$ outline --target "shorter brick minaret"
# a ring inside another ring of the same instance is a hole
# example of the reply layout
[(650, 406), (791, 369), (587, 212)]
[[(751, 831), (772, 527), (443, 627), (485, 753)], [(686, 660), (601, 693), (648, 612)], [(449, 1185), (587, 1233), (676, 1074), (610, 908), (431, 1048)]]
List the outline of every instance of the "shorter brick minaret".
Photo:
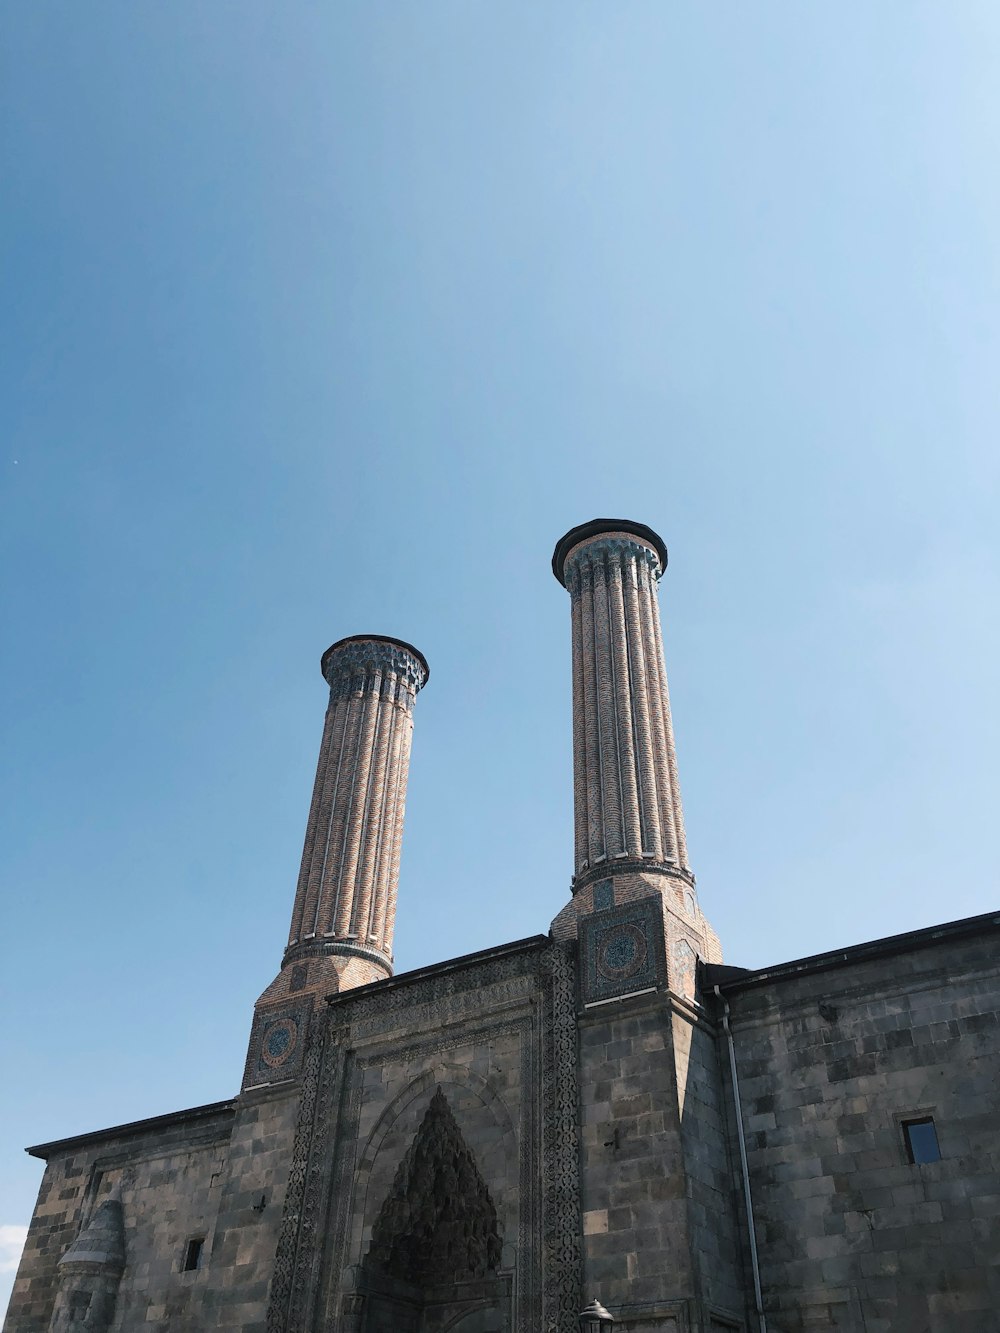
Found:
[(657, 893), (662, 899), (668, 950), (677, 952), (667, 966), (678, 990), (693, 992), (695, 955), (719, 961), (718, 939), (700, 911), (688, 859), (656, 587), (667, 565), (667, 550), (661, 538), (648, 526), (627, 520), (597, 519), (568, 531), (555, 548), (552, 571), (570, 593), (572, 625), (575, 863), (572, 900), (552, 924), (556, 938), (576, 935), (579, 916)]
[(260, 1007), (302, 991), (331, 993), (392, 976), (392, 943), (415, 698), (430, 674), (425, 658), (411, 645), (379, 635), (359, 635), (337, 641), (322, 655), (321, 668), (330, 692), (289, 935), (280, 973), (258, 1002)]

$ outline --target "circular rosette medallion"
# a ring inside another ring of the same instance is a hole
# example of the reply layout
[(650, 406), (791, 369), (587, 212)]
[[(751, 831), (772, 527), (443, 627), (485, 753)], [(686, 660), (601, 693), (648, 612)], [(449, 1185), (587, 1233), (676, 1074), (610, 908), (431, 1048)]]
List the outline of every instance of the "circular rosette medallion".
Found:
[(284, 1064), (292, 1054), (297, 1044), (298, 1031), (296, 1022), (290, 1018), (283, 1018), (270, 1025), (264, 1033), (261, 1050), (261, 1058), (270, 1068), (277, 1068)]
[(636, 924), (626, 923), (611, 929), (599, 942), (597, 950), (597, 969), (600, 976), (609, 981), (626, 980), (644, 967), (647, 957), (647, 941), (644, 931)]

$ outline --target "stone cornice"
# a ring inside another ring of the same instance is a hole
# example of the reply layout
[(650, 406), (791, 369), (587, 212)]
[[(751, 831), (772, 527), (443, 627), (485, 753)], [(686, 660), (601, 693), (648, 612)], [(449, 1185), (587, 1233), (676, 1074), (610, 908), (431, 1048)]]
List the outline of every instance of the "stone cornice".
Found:
[(46, 1161), (52, 1156), (82, 1147), (120, 1138), (159, 1133), (183, 1125), (188, 1133), (193, 1122), (218, 1118), (220, 1122), (218, 1137), (223, 1138), (229, 1134), (231, 1118), (235, 1114), (236, 1098), (114, 1126), (104, 1129), (31, 1146), (24, 1150), (28, 1154)]
[(572, 885), (572, 891), (574, 895), (587, 885), (596, 881), (613, 878), (625, 874), (646, 874), (661, 875), (678, 880), (686, 886), (695, 888), (695, 875), (674, 863), (665, 863), (649, 859), (627, 858), (622, 857), (603, 861), (576, 875)]
[(391, 957), (376, 947), (354, 943), (348, 940), (333, 938), (316, 938), (299, 942), (286, 948), (282, 961), (282, 967), (311, 957), (344, 955), (360, 957), (377, 964), (386, 969), (387, 975), (392, 977), (393, 971)]

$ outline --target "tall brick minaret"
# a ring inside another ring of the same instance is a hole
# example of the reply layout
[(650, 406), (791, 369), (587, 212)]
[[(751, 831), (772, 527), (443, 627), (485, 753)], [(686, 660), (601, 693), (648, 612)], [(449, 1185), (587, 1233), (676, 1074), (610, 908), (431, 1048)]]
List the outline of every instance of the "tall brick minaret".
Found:
[(392, 943), (415, 698), (430, 674), (425, 658), (411, 645), (379, 635), (359, 635), (337, 641), (322, 655), (321, 668), (330, 692), (289, 935), (280, 973), (258, 1002), (258, 1008), (302, 991), (332, 993), (392, 975)]
[(699, 909), (687, 851), (656, 588), (668, 561), (663, 540), (645, 524), (616, 519), (596, 519), (570, 530), (556, 545), (552, 563), (555, 576), (570, 592), (572, 625), (575, 863), (572, 900), (553, 922), (555, 936), (575, 936), (579, 916), (653, 894), (662, 896), (668, 947), (678, 951), (671, 973), (690, 975), (692, 989), (694, 954), (716, 961), (719, 955), (718, 940)]

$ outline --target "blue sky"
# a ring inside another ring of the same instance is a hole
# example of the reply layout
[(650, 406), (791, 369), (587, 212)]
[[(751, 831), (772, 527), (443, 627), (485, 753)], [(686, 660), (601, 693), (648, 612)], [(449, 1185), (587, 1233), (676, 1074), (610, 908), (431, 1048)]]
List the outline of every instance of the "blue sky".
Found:
[(672, 554), (661, 597), (692, 864), (729, 963), (761, 965), (996, 908), (1000, 428), (1000, 12), (995, 5), (468, 4), (34, 3), (0, 17), (2, 555), (4, 1080), (0, 1244), (29, 1219), (41, 1171), (22, 1146), (232, 1095), (240, 1078), (253, 1000), (275, 973), (285, 939), (325, 702), (318, 657), (333, 639), (359, 631), (398, 634), (428, 655), (433, 678), (418, 702), (396, 937), (399, 970), (543, 931), (567, 897), (572, 854), (568, 599), (547, 568), (555, 539), (593, 515), (631, 516), (661, 531)]

